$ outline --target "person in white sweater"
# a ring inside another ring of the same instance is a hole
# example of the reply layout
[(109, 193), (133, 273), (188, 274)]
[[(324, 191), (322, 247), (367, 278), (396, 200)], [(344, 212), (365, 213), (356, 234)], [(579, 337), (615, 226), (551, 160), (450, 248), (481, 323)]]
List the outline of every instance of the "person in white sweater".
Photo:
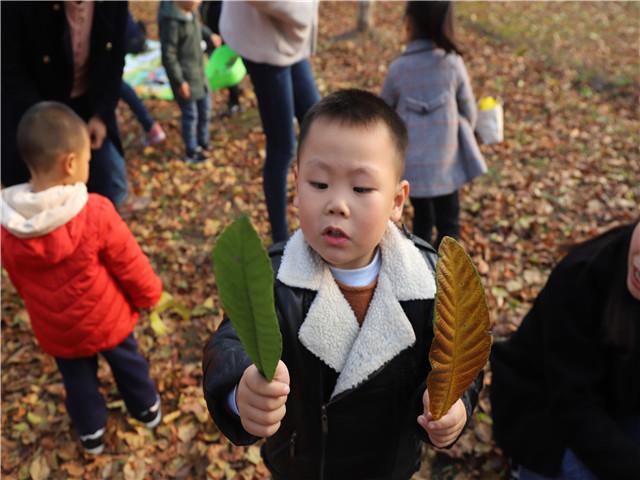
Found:
[(286, 214), (287, 196), (287, 175), (291, 160), (295, 153), (295, 134), (293, 121), (294, 117), (301, 123), (306, 111), (320, 99), (308, 58), (315, 50), (317, 34), (318, 2), (314, 0), (302, 2), (272, 1), (224, 1), (220, 21), (220, 31), (225, 42), (242, 57), (254, 87), (266, 140), (266, 156), (263, 173), (264, 190), (274, 243), (288, 239), (288, 228)]

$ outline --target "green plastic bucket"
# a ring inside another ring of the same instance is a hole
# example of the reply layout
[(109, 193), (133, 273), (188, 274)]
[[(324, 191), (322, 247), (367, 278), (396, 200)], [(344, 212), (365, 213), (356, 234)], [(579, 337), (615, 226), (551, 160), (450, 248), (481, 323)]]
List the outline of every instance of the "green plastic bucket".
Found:
[(205, 67), (205, 71), (211, 90), (217, 90), (236, 85), (241, 82), (246, 73), (246, 69), (239, 55), (226, 45), (222, 45), (214, 50)]

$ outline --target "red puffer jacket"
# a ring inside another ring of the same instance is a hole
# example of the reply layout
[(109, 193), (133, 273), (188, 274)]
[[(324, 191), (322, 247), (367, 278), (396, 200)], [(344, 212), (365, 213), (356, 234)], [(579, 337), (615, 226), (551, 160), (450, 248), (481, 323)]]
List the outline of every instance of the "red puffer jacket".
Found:
[(86, 204), (71, 220), (46, 234), (30, 238), (18, 238), (2, 226), (2, 264), (25, 303), (35, 335), (44, 351), (57, 357), (70, 358), (95, 355), (99, 351), (116, 347), (131, 333), (139, 316), (138, 309), (151, 307), (157, 303), (162, 292), (162, 284), (134, 237), (108, 199), (91, 193)]

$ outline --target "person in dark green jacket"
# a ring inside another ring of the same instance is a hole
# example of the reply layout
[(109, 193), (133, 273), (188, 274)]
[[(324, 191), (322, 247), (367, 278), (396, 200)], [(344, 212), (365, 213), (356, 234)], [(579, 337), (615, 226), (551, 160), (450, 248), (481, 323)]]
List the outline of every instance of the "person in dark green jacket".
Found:
[(210, 38), (213, 43), (219, 42), (219, 37), (215, 36), (207, 26), (201, 25), (197, 15), (198, 1), (161, 1), (158, 18), (163, 65), (168, 76), (174, 96), (181, 110), (182, 117), (181, 124), (183, 140), (185, 144), (187, 162), (196, 163), (206, 160), (209, 147), (209, 133), (208, 126), (211, 108), (211, 102), (205, 76), (201, 40)]

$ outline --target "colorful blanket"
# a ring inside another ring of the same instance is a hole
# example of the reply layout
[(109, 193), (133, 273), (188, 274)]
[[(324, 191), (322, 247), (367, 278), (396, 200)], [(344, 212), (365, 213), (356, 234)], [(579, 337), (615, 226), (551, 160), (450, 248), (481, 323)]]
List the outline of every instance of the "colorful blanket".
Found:
[(125, 58), (125, 65), (122, 79), (132, 86), (141, 99), (152, 98), (166, 100), (173, 100), (173, 94), (164, 67), (162, 66), (160, 45), (159, 41), (147, 40), (147, 50), (139, 54), (127, 54)]

